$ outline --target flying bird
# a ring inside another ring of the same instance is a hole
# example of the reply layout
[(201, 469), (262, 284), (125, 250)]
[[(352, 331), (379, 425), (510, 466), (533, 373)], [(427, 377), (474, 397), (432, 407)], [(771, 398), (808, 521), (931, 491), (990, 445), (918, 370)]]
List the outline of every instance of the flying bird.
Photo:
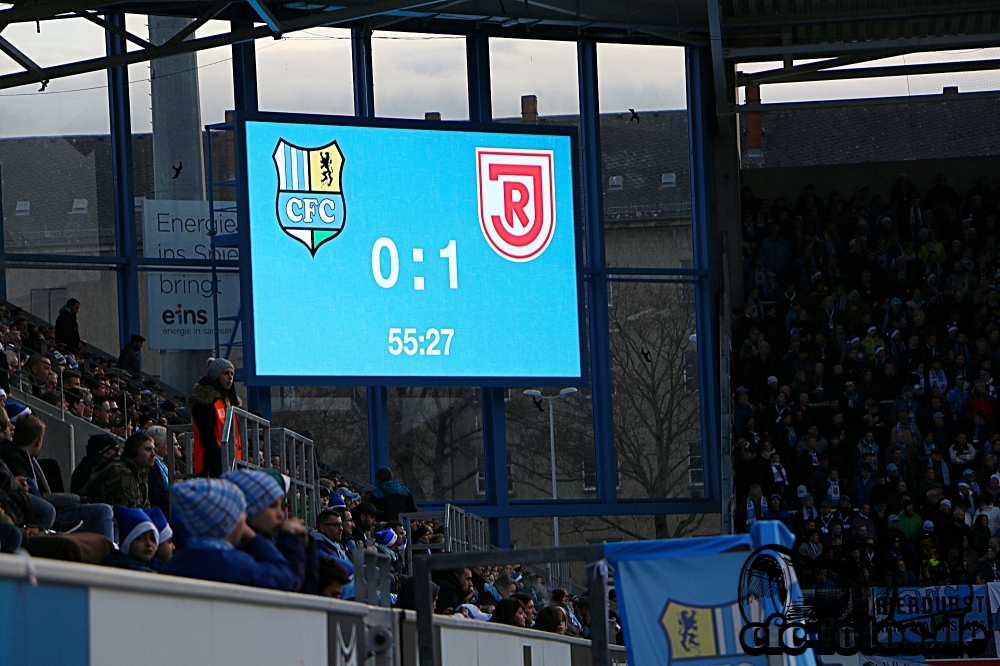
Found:
[(178, 179), (180, 174), (183, 169), (183, 162), (181, 161), (177, 167), (171, 166), (174, 172), (172, 179)]
[(631, 112), (631, 116), (629, 120), (630, 123), (633, 120), (635, 120), (637, 124), (641, 123), (641, 119), (635, 110), (635, 109), (630, 108), (629, 111)]
[(543, 403), (542, 399), (537, 398), (533, 398), (533, 401), (538, 411), (543, 412), (545, 411), (542, 405)]
[(42, 92), (45, 91), (49, 83), (49, 80), (45, 80), (41, 81), (41, 86), (38, 92)]

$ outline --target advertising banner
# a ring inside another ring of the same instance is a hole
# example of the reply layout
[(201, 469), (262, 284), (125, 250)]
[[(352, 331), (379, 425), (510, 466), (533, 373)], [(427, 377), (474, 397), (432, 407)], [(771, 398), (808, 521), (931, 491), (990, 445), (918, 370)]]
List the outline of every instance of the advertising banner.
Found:
[[(149, 347), (158, 350), (205, 350), (214, 348), (213, 286), (211, 272), (146, 272)], [(210, 260), (209, 216), (208, 201), (145, 200), (143, 206), (143, 240), (144, 256), (175, 259)], [(238, 273), (220, 273), (217, 285), (220, 317), (238, 315), (240, 302)], [(218, 234), (234, 234), (237, 230), (236, 212), (221, 213), (217, 211)], [(220, 260), (239, 260), (238, 248), (217, 248), (215, 257)], [(221, 342), (227, 341), (235, 322), (224, 320), (220, 333)], [(234, 203), (216, 201), (216, 208), (234, 208)]]

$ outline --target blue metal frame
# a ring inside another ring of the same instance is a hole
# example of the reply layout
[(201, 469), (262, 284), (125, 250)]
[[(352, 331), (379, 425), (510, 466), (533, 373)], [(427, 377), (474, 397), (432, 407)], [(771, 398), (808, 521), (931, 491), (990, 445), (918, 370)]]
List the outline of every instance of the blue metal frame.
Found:
[(707, 496), (718, 502), (721, 511), (720, 442), (720, 415), (718, 335), (718, 312), (715, 271), (715, 239), (711, 187), (712, 179), (710, 126), (716, 120), (711, 101), (712, 80), (711, 57), (709, 50), (701, 47), (689, 47), (686, 52), (687, 93), (692, 207), (692, 242), (695, 268), (708, 272), (696, 282), (696, 325), (705, 492)]
[(0, 298), (7, 300), (7, 280), (6, 271), (7, 267), (6, 260), (3, 199), (2, 180), (3, 182), (3, 167), (2, 160), (0, 160)]
[[(354, 110), (356, 118), (371, 118), (375, 117), (372, 48), (371, 32), (361, 28), (353, 28), (351, 34)], [(383, 386), (368, 386), (366, 390), (367, 397), (370, 481), (376, 483), (375, 474), (380, 467), (389, 466), (391, 461), (388, 418), (387, 389)]]
[(610, 510), (617, 500), (617, 461), (614, 443), (612, 400), (613, 392), (608, 307), (608, 291), (605, 250), (603, 191), (601, 156), (597, 50), (596, 42), (582, 39), (578, 44), (578, 55), (581, 141), (583, 154), (583, 188), (585, 199), (585, 219), (587, 242), (587, 267), (596, 269), (588, 278), (592, 385), (597, 497), (601, 504)]
[[(497, 517), (488, 517), (491, 542), (501, 548), (509, 548), (511, 540), (510, 520), (507, 516), (509, 500), (508, 458), (506, 437), (504, 389), (499, 387), (482, 387), (481, 391), (483, 423), (482, 434), (486, 502), (498, 512)], [(469, 35), (466, 39), (467, 73), (469, 119), (470, 123), (485, 124), (493, 121), (490, 67), (489, 38), (483, 35)]]
[[(258, 107), (258, 93), (254, 42), (234, 43), (232, 49), (232, 61), (234, 88), (234, 103), (236, 111), (256, 111)], [(270, 386), (254, 386), (247, 384), (247, 410), (259, 413), (265, 418), (270, 419), (272, 411)], [(254, 26), (250, 21), (233, 21), (231, 26), (234, 30)], [(234, 325), (230, 343), (236, 336), (236, 325)], [(216, 265), (222, 265), (222, 261)]]
[[(580, 346), (580, 374), (575, 376), (497, 377), (486, 376), (470, 377), (440, 376), (324, 376), (306, 377), (286, 375), (258, 375), (256, 367), (253, 288), (249, 272), (241, 273), (241, 311), (243, 319), (243, 353), (244, 381), (249, 385), (325, 386), (371, 386), (376, 384), (387, 386), (489, 386), (504, 387), (518, 385), (553, 386), (580, 385), (587, 382), (586, 348), (582, 343), (586, 335), (586, 322), (583, 316), (584, 308), (582, 261), (581, 198), (578, 186), (572, 191), (574, 212), (573, 237), (576, 251), (577, 305)], [(285, 123), (321, 126), (357, 126), (439, 132), (443, 131), (506, 134), (531, 134), (547, 136), (562, 136), (569, 139), (573, 174), (579, 173), (577, 135), (576, 128), (548, 126), (541, 127), (507, 124), (455, 122), (437, 122), (429, 124), (421, 120), (366, 118), (261, 112), (237, 112), (233, 117), (241, 262), (247, 267), (251, 264), (252, 250), (249, 231), (250, 227), (247, 172), (246, 127), (248, 123), (266, 123), (272, 125)]]
[[(128, 68), (124, 66), (108, 69), (108, 84), (114, 215), (117, 258), (119, 262), (117, 273), (120, 347), (129, 344), (131, 335), (140, 333), (139, 306), (138, 251), (134, 215), (134, 201), (132, 147), (129, 95)], [(106, 52), (109, 57), (127, 52), (127, 42), (123, 37), (110, 31), (106, 31)], [(125, 13), (118, 12), (106, 15), (106, 19), (110, 24), (125, 30)]]

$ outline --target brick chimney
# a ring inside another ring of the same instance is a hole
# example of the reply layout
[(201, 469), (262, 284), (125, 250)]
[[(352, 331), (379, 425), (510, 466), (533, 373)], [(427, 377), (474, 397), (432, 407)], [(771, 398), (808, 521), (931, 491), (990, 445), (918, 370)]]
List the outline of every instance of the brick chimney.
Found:
[(959, 90), (958, 86), (947, 86), (943, 88), (943, 95), (955, 95), (959, 94)]
[(425, 121), (441, 121), (442, 119), (440, 112), (425, 112)]
[(525, 95), (521, 97), (521, 111), (522, 123), (529, 124), (538, 124), (538, 113), (537, 96), (533, 95)]
[[(748, 112), (746, 115), (746, 125), (748, 157), (762, 157), (762, 114), (758, 112)], [(761, 100), (759, 85), (753, 85), (749, 84), (745, 87), (746, 99), (746, 104), (751, 105), (759, 105)]]

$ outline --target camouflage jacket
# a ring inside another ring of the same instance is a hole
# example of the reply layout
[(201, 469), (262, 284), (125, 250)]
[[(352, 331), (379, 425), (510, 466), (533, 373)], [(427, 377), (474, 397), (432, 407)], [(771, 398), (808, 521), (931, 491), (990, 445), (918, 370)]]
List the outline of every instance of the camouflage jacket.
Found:
[(132, 508), (149, 508), (148, 491), (148, 470), (141, 470), (131, 461), (116, 455), (95, 468), (87, 484), (81, 489), (80, 494), (86, 496), (90, 502), (113, 505), (117, 504)]

